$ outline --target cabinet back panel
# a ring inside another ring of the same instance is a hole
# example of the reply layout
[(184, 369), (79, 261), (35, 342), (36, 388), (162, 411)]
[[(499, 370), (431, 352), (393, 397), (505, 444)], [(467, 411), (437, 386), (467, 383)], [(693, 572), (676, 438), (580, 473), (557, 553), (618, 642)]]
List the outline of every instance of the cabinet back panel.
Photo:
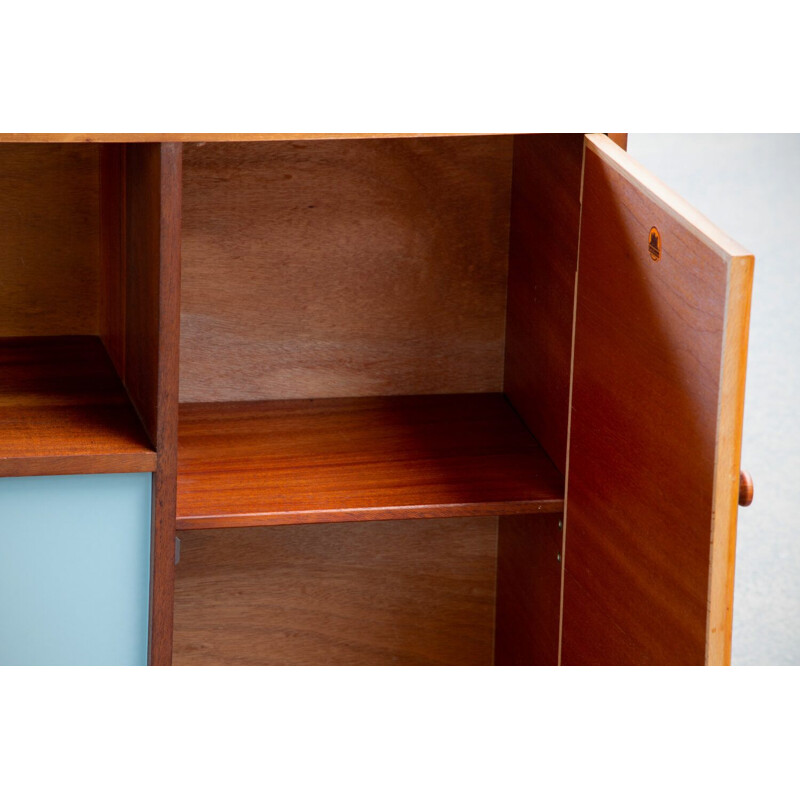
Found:
[(174, 663), (187, 665), (340, 664), (366, 665), (403, 664), (488, 664), (492, 662), (497, 534), (497, 517), (476, 518), (348, 523), (182, 533), (181, 560), (176, 569)]
[(8, 144), (0, 146), (0, 305), (0, 337), (21, 336), (98, 334), (99, 272), (99, 145)]
[(502, 391), (512, 151), (512, 136), (454, 138), (187, 145), (184, 151), (181, 366), (180, 398), (184, 402)]

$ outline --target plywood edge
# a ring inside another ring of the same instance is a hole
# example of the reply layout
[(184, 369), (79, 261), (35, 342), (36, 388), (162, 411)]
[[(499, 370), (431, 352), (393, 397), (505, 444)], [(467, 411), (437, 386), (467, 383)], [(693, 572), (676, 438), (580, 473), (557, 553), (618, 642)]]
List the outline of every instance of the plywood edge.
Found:
[(473, 133), (463, 132), (461, 133), (0, 133), (0, 143), (151, 143), (174, 142), (253, 142), (307, 140), (402, 138), (502, 135), (497, 133)]
[(725, 335), (721, 367), (720, 394), (717, 425), (718, 434), (715, 464), (709, 580), (709, 600), (706, 642), (706, 663), (710, 665), (730, 665), (733, 616), (733, 599), (738, 501), (747, 354), (754, 261), (753, 255), (732, 257), (729, 267), (725, 317)]
[(723, 258), (751, 256), (749, 251), (727, 235), (691, 205), (653, 175), (604, 134), (587, 134), (585, 138), (587, 147), (600, 157), (602, 161), (624, 176), (653, 202), (690, 229), (706, 244)]

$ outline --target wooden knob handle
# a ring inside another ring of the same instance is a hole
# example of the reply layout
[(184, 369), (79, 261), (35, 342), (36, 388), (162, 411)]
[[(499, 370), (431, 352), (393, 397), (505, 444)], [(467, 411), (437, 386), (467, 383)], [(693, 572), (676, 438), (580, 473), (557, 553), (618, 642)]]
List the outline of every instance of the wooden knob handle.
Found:
[(754, 491), (754, 487), (752, 478), (749, 472), (742, 470), (740, 473), (739, 496), (739, 506), (750, 506), (753, 501)]

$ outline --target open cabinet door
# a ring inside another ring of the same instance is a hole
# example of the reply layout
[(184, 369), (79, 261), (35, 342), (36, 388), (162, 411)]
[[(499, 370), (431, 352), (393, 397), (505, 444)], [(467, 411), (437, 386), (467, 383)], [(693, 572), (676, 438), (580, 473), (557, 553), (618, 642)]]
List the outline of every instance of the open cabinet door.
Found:
[(718, 230), (602, 134), (585, 138), (581, 227), (576, 302), (564, 544), (561, 664), (717, 664), (730, 662), (733, 582), (746, 354), (754, 258)]

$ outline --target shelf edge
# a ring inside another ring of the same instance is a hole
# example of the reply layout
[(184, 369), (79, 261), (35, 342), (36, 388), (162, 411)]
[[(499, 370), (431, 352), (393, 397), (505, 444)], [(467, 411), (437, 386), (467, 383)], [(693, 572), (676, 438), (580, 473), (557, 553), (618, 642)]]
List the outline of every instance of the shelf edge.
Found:
[(185, 531), (230, 528), (282, 526), (289, 525), (423, 519), (540, 514), (561, 513), (564, 507), (563, 497), (538, 500), (514, 501), (502, 503), (461, 504), (420, 506), (404, 506), (369, 508), (306, 510), (275, 512), (219, 515), (220, 516), (176, 517), (176, 529)]
[(125, 454), (88, 454), (48, 456), (0, 457), (0, 478), (9, 477), (25, 477), (59, 475), (115, 474), (126, 473), (146, 473), (155, 471), (157, 457), (154, 451)]

